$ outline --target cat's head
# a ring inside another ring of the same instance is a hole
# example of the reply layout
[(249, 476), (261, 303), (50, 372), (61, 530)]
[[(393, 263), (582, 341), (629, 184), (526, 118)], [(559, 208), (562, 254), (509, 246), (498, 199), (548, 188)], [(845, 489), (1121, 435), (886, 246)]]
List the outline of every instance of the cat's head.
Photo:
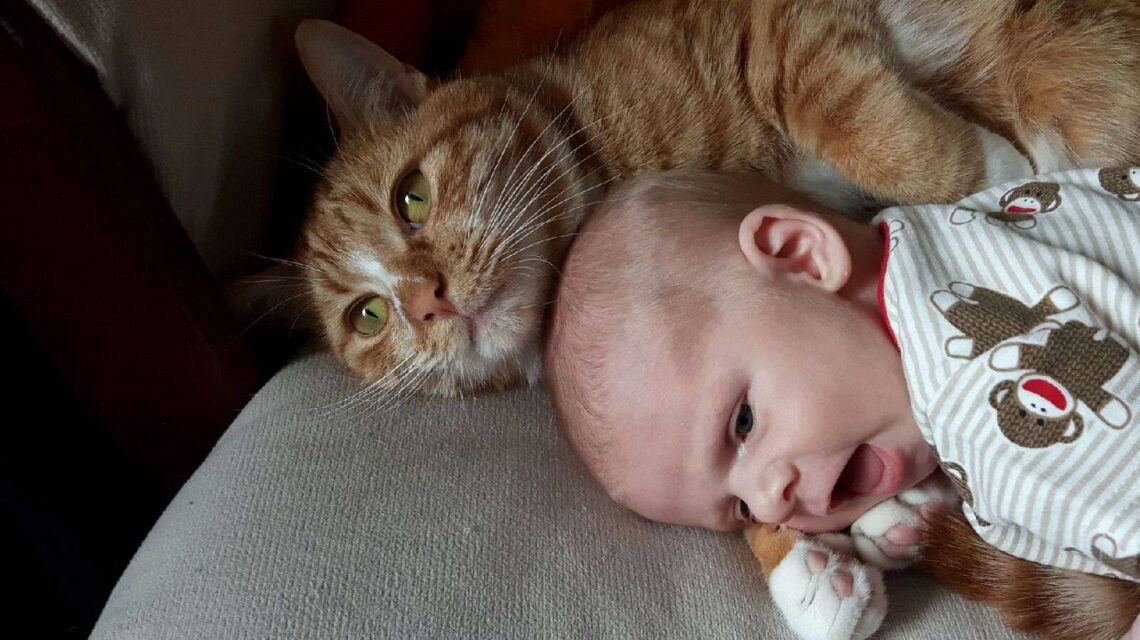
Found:
[(298, 260), (304, 265), (313, 305), (329, 347), (351, 369), (379, 388), (449, 394), (504, 388), (536, 380), (541, 326), (558, 264), (589, 201), (596, 200), (599, 183), (580, 161), (590, 143), (574, 135), (567, 109), (560, 112), (551, 87), (496, 78), (459, 80), (438, 85), (361, 37), (331, 23), (308, 20), (297, 29), (297, 45), (306, 70), (326, 100), (340, 127), (338, 150), (326, 167), (305, 225)]

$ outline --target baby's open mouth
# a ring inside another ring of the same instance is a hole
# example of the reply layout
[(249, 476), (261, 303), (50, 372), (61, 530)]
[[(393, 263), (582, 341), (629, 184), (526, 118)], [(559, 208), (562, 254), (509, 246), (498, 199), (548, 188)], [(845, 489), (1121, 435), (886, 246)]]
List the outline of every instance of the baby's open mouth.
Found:
[(893, 485), (898, 485), (897, 473), (892, 473), (890, 467), (884, 458), (886, 453), (871, 445), (863, 444), (857, 447), (837, 479), (832, 493), (829, 511), (833, 512), (853, 499), (893, 491)]

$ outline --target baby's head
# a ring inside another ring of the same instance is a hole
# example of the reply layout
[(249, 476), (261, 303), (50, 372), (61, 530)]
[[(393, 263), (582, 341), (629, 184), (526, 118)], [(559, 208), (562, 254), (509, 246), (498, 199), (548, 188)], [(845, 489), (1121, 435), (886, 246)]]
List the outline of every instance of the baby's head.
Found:
[(546, 352), (546, 380), (568, 440), (614, 499), (649, 519), (724, 530), (742, 527), (750, 520), (785, 524), (807, 531), (840, 530), (878, 502), (920, 481), (937, 465), (913, 420), (899, 356), (879, 317), (876, 293), (883, 244), (876, 229), (849, 221), (755, 175), (663, 174), (634, 179), (615, 191), (587, 221), (566, 259), (550, 324)]

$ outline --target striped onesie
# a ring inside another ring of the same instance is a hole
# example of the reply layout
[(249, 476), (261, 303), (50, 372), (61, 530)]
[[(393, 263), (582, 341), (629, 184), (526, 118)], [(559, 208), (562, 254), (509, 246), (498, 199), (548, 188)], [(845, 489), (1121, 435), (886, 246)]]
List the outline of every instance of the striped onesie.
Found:
[(924, 438), (936, 449), (942, 467), (962, 494), (967, 520), (985, 541), (1007, 553), (1043, 564), (1140, 581), (1140, 167), (1055, 173), (997, 187), (955, 204), (890, 208), (875, 217), (887, 239), (880, 289), (881, 310), (901, 354), (914, 413)]

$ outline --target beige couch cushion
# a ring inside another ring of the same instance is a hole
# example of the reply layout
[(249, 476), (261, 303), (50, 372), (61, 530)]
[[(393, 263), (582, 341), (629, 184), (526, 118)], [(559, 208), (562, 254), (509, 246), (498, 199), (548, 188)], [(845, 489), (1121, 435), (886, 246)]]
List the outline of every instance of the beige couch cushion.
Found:
[(263, 251), (285, 89), (305, 82), (293, 52), (292, 31), (301, 18), (326, 16), (335, 8), (336, 0), (29, 0), (97, 72), (108, 95), (124, 112), (170, 203), (209, 267), (216, 273), (230, 272), (257, 262), (250, 252)]
[[(325, 353), (301, 357), (276, 376), (251, 402), (159, 520), (116, 587), (92, 636), (96, 639), (241, 638), (791, 638), (769, 602), (761, 576), (741, 537), (648, 523), (611, 503), (588, 477), (555, 431), (544, 395), (534, 389), (464, 401), (412, 398), (393, 410), (377, 411), (375, 403), (342, 403), (359, 387)], [(916, 573), (900, 573), (889, 579), (893, 607), (879, 639), (945, 638), (998, 640), (1020, 637), (1003, 629), (991, 611), (964, 601)]]

